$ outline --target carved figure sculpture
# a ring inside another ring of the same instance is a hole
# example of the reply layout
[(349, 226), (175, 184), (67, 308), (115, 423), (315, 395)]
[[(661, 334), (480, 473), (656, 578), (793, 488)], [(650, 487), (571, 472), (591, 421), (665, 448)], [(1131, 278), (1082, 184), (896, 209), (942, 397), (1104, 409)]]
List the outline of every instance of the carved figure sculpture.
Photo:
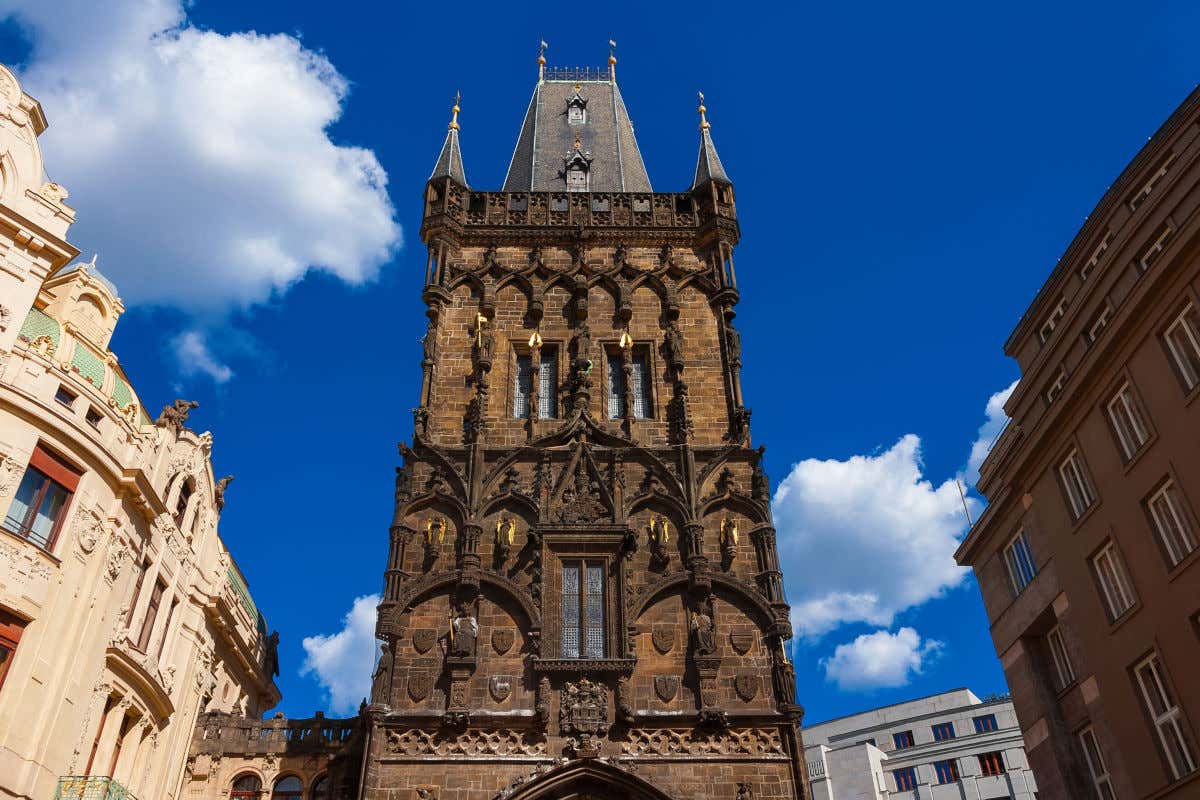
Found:
[(165, 406), (155, 422), (157, 426), (167, 428), (178, 434), (184, 429), (191, 410), (200, 406), (197, 401), (178, 399), (171, 405)]
[(475, 653), (475, 646), (478, 635), (479, 628), (477, 619), (471, 613), (467, 605), (461, 603), (457, 608), (450, 626), (451, 633), (449, 647), (449, 655), (456, 657), (473, 657)]
[(716, 654), (715, 627), (710, 610), (702, 605), (699, 610), (692, 612), (690, 619), (690, 627), (696, 655), (707, 656)]

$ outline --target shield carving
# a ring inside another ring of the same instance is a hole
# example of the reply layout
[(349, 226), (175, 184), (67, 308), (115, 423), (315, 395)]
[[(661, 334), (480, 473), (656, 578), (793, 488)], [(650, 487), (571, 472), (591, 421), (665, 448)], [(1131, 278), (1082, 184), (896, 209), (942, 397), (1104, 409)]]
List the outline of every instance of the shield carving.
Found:
[(432, 629), (423, 628), (414, 630), (412, 636), (413, 645), (417, 652), (421, 654), (427, 653), (435, 644), (437, 637), (437, 632)]
[(499, 675), (495, 676), (490, 676), (488, 684), (490, 693), (495, 702), (502, 703), (510, 696), (514, 677), (505, 675)]
[(739, 698), (744, 702), (748, 702), (754, 699), (759, 689), (760, 681), (757, 675), (750, 673), (744, 673), (735, 676), (734, 684), (735, 690)]
[(652, 631), (652, 644), (659, 653), (665, 655), (673, 649), (676, 637), (675, 626), (670, 624), (654, 624)]
[(515, 636), (512, 628), (496, 628), (492, 634), (492, 643), (493, 647), (498, 654), (502, 655), (506, 653), (510, 650), (514, 643)]
[(753, 644), (753, 634), (746, 632), (741, 632), (735, 631), (730, 633), (730, 640), (732, 648), (739, 654), (744, 655), (749, 651)]
[(673, 675), (659, 675), (654, 677), (654, 684), (655, 692), (659, 699), (665, 703), (669, 703), (676, 697), (680, 682), (680, 677)]
[(426, 673), (411, 673), (408, 678), (407, 685), (408, 694), (412, 700), (418, 702), (422, 701), (428, 697), (432, 689), (434, 680), (432, 673), (424, 672)]

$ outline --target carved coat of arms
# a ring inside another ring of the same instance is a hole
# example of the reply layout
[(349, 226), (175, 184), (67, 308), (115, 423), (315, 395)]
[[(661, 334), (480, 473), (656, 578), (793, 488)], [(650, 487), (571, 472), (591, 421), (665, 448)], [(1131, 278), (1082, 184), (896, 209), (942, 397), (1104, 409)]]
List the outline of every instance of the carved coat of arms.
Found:
[(733, 649), (739, 654), (743, 655), (747, 653), (753, 645), (754, 637), (752, 633), (741, 631), (734, 631), (730, 633), (730, 642)]
[(409, 673), (407, 684), (407, 690), (410, 697), (413, 701), (420, 702), (427, 698), (432, 690), (434, 681), (434, 677), (432, 673), (424, 672)]
[(735, 676), (734, 683), (734, 687), (737, 694), (740, 699), (746, 702), (752, 701), (757, 694), (761, 682), (758, 676), (752, 673), (743, 673)]
[(491, 639), (492, 645), (496, 652), (501, 655), (505, 654), (512, 648), (515, 638), (514, 630), (511, 628), (498, 628), (493, 630)]
[(653, 682), (656, 695), (662, 702), (667, 703), (671, 702), (677, 695), (680, 683), (680, 676), (672, 675), (656, 675)]
[(608, 687), (585, 678), (576, 683), (569, 683), (561, 689), (559, 730), (565, 734), (577, 734), (594, 735), (607, 733), (609, 692)]
[(511, 695), (514, 677), (506, 675), (497, 675), (490, 677), (488, 682), (489, 692), (494, 700), (499, 703), (503, 702)]
[(434, 629), (423, 628), (414, 630), (412, 636), (413, 645), (418, 653), (423, 654), (432, 649), (437, 639), (437, 633)]
[(667, 623), (658, 623), (653, 626), (652, 633), (652, 644), (659, 653), (665, 655), (673, 649), (676, 639), (676, 631), (674, 625)]

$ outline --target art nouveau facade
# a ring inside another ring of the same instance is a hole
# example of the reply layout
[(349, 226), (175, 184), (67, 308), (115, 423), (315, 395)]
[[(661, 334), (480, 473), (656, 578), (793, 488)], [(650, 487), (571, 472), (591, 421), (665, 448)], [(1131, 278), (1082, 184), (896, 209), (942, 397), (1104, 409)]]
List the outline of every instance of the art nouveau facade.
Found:
[(47, 127), (40, 104), (22, 91), (12, 73), (0, 67), (0, 517), (0, 798), (73, 798), (122, 787), (142, 799), (178, 797), (197, 715), (208, 709), (258, 715), (279, 701), (271, 676), (274, 653), (243, 579), (216, 531), (226, 483), (213, 478), (210, 434), (196, 434), (185, 425), (189, 404), (177, 403), (153, 423), (107, 344), (123, 307), (114, 287), (89, 264), (68, 265), (78, 252), (65, 239), (74, 215), (62, 186), (45, 182), (37, 138)]

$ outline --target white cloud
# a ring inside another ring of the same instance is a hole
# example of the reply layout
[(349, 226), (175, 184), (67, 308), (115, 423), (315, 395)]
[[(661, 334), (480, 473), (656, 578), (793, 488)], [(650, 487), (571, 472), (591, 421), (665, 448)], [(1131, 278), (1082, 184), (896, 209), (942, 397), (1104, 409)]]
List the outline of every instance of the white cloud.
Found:
[(979, 468), (989, 452), (992, 445), (1009, 420), (1004, 410), (1004, 406), (1019, 381), (1014, 381), (1008, 387), (992, 395), (987, 402), (986, 411), (986, 421), (979, 429), (969, 455), (966, 469), (961, 477), (966, 487), (973, 487), (979, 478)]
[(885, 630), (859, 636), (851, 642), (837, 646), (832, 657), (821, 660), (826, 680), (836, 683), (840, 690), (861, 691), (882, 688), (896, 688), (906, 685), (913, 674), (920, 674), (925, 666), (943, 649), (943, 644), (937, 640), (922, 639), (912, 627), (902, 627), (894, 635)]
[(234, 374), (231, 368), (217, 359), (209, 348), (204, 334), (200, 330), (191, 329), (183, 332), (172, 340), (172, 347), (176, 356), (180, 373), (185, 377), (201, 374), (208, 376), (217, 384), (223, 384), (229, 381)]
[(385, 190), (387, 177), (371, 150), (333, 143), (327, 131), (341, 116), (349, 85), (325, 56), (307, 49), (294, 36), (248, 32), (222, 34), (191, 26), (182, 0), (64, 0), (0, 0), (0, 18), (16, 18), (34, 46), (21, 77), (25, 89), (41, 100), (52, 125), (42, 139), (48, 174), (68, 188), (80, 216), (71, 239), (89, 251), (96, 250), (128, 303), (160, 304), (211, 315), (267, 301), (315, 268), (354, 284), (372, 279), (399, 245), (401, 233)]
[(300, 672), (301, 676), (313, 674), (320, 685), (329, 693), (331, 710), (335, 713), (348, 714), (354, 712), (361, 701), (369, 695), (373, 668), (378, 646), (375, 636), (376, 608), (381, 599), (378, 593), (356, 598), (351, 609), (345, 616), (342, 630), (334, 634), (305, 637), (301, 642), (306, 656)]
[(772, 505), (795, 628), (800, 636), (817, 637), (845, 623), (860, 622), (889, 627), (898, 613), (939, 596), (962, 581), (967, 571), (954, 563), (953, 553), (966, 526), (959, 492), (953, 477), (935, 487), (922, 473), (919, 437), (909, 434), (885, 451), (871, 456), (857, 455), (843, 461), (808, 459), (796, 464), (776, 490)]

